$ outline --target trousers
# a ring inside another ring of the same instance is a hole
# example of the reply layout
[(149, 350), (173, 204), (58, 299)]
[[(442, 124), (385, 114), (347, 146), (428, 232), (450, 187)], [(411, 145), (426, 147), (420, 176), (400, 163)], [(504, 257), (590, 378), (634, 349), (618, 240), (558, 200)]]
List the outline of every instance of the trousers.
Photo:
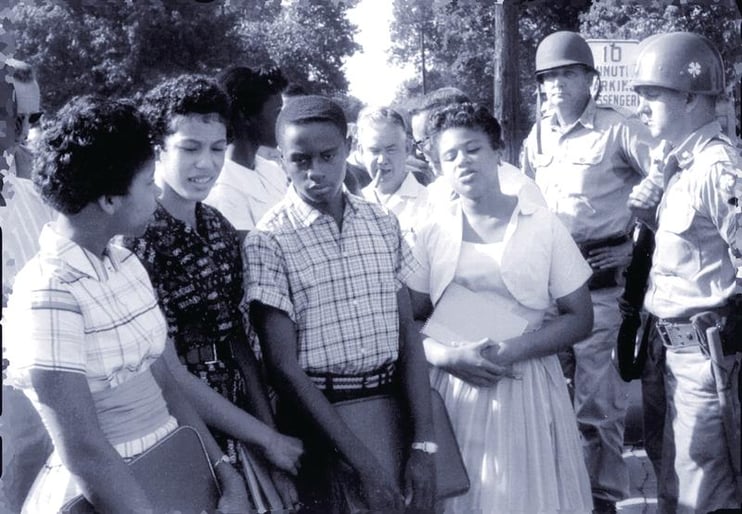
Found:
[[(736, 497), (736, 487), (732, 465), (717, 394), (715, 378), (710, 360), (700, 352), (698, 346), (676, 349), (668, 348), (665, 355), (666, 363), (665, 383), (667, 400), (667, 407), (662, 453), (662, 465), (658, 496), (658, 512), (665, 514), (705, 513), (719, 509), (739, 509), (742, 498)], [(725, 356), (721, 364), (728, 370), (733, 392), (732, 408), (735, 419), (733, 425), (738, 431), (740, 426), (740, 409), (738, 389), (740, 354)]]
[(560, 358), (566, 378), (571, 384), (576, 417), (583, 440), (583, 449), (593, 497), (612, 502), (619, 501), (627, 497), (629, 484), (628, 470), (623, 458), (623, 446), (625, 417), (628, 405), (628, 386), (620, 377), (614, 355), (621, 318), (617, 302), (621, 287), (611, 287), (591, 291), (594, 313), (594, 325), (592, 334), (572, 347), (572, 365), (566, 363), (562, 354)]

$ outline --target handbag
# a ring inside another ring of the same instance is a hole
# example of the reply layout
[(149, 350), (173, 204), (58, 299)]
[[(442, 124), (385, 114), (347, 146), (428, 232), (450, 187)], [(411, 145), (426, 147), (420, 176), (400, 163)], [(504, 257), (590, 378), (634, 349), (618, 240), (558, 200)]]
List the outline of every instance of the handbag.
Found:
[[(341, 417), (348, 426), (368, 448), (391, 475), (399, 478), (399, 483), (403, 484), (404, 466), (411, 450), (412, 436), (412, 428), (403, 422), (409, 417), (396, 397), (389, 395), (381, 395), (361, 399), (338, 402), (333, 404)], [(437, 390), (431, 388), (431, 400), (435, 440), (439, 449), (434, 455), (436, 474), (438, 500), (461, 495), (467, 492), (470, 486), (469, 480), (455, 435), (443, 400)]]
[[(133, 459), (129, 464), (138, 483), (142, 486), (157, 512), (178, 511), (182, 514), (199, 514), (203, 512), (212, 513), (216, 510), (220, 496), (218, 483), (202, 441), (196, 430), (189, 426), (180, 426), (150, 448)], [(80, 494), (66, 503), (59, 511), (63, 514), (93, 514), (98, 511)]]

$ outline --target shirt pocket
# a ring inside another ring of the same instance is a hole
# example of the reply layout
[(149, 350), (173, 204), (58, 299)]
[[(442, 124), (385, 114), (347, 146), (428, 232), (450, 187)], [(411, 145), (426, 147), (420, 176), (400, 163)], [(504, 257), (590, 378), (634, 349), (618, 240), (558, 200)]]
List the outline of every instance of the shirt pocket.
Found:
[(658, 253), (655, 262), (672, 273), (687, 277), (699, 271), (701, 261), (700, 250), (693, 232), (692, 227), (695, 216), (695, 212), (691, 206), (690, 200), (684, 193), (672, 196), (672, 201), (666, 204), (659, 221), (659, 236), (657, 240)]
[(608, 144), (608, 133), (592, 132), (590, 134), (568, 140), (566, 150), (565, 161), (570, 163), (574, 166), (595, 166), (603, 162)]

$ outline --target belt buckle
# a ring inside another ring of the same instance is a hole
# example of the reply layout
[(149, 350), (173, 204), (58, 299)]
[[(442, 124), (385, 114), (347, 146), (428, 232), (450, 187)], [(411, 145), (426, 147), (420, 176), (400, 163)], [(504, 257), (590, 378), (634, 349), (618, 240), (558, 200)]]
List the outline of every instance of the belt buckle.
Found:
[(203, 363), (208, 366), (208, 365), (212, 365), (216, 364), (220, 362), (217, 351), (215, 343), (212, 343), (211, 346), (212, 355), (212, 359), (210, 360), (204, 360)]
[(665, 347), (672, 347), (672, 341), (666, 326), (662, 320), (657, 320), (656, 326), (657, 332), (661, 339)]

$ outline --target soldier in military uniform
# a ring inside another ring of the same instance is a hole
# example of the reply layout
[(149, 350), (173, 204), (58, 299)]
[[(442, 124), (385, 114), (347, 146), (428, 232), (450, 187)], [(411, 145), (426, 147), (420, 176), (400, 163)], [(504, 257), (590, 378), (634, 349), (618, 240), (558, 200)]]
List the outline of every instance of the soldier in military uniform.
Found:
[(591, 49), (579, 34), (563, 31), (550, 34), (539, 44), (536, 55), (536, 75), (550, 108), (535, 125), (526, 141), (523, 156), (524, 172), (535, 178), (550, 208), (566, 226), (595, 272), (589, 283), (594, 309), (594, 328), (591, 336), (573, 347), (572, 362), (562, 364), (574, 388), (574, 405), (580, 430), (584, 438), (585, 457), (591, 481), (595, 512), (615, 512), (615, 502), (624, 498), (628, 492), (628, 472), (622, 457), (625, 413), (628, 401), (627, 385), (620, 378), (612, 355), (621, 318), (617, 303), (620, 290), (617, 281), (630, 258), (632, 245), (629, 234), (633, 224), (627, 201), (632, 188), (639, 182), (648, 166), (649, 134), (638, 120), (629, 118), (610, 106), (596, 104), (591, 95), (591, 85), (596, 74)]
[[(735, 293), (735, 268), (732, 256), (740, 256), (740, 196), (742, 192), (742, 162), (738, 151), (724, 135), (715, 113), (716, 100), (724, 90), (723, 62), (715, 46), (703, 37), (684, 31), (653, 36), (641, 43), (632, 84), (640, 97), (639, 116), (667, 152), (658, 164), (659, 178), (653, 173), (632, 193), (630, 203), (639, 212), (656, 205), (660, 190), (665, 189), (657, 210), (654, 255), (644, 307), (658, 318), (656, 327), (665, 348), (665, 388), (667, 411), (658, 499), (660, 513), (738, 512), (740, 508), (739, 461), (740, 404), (737, 397), (742, 333), (739, 322), (742, 305)], [(722, 337), (707, 336), (707, 328), (717, 326)]]

